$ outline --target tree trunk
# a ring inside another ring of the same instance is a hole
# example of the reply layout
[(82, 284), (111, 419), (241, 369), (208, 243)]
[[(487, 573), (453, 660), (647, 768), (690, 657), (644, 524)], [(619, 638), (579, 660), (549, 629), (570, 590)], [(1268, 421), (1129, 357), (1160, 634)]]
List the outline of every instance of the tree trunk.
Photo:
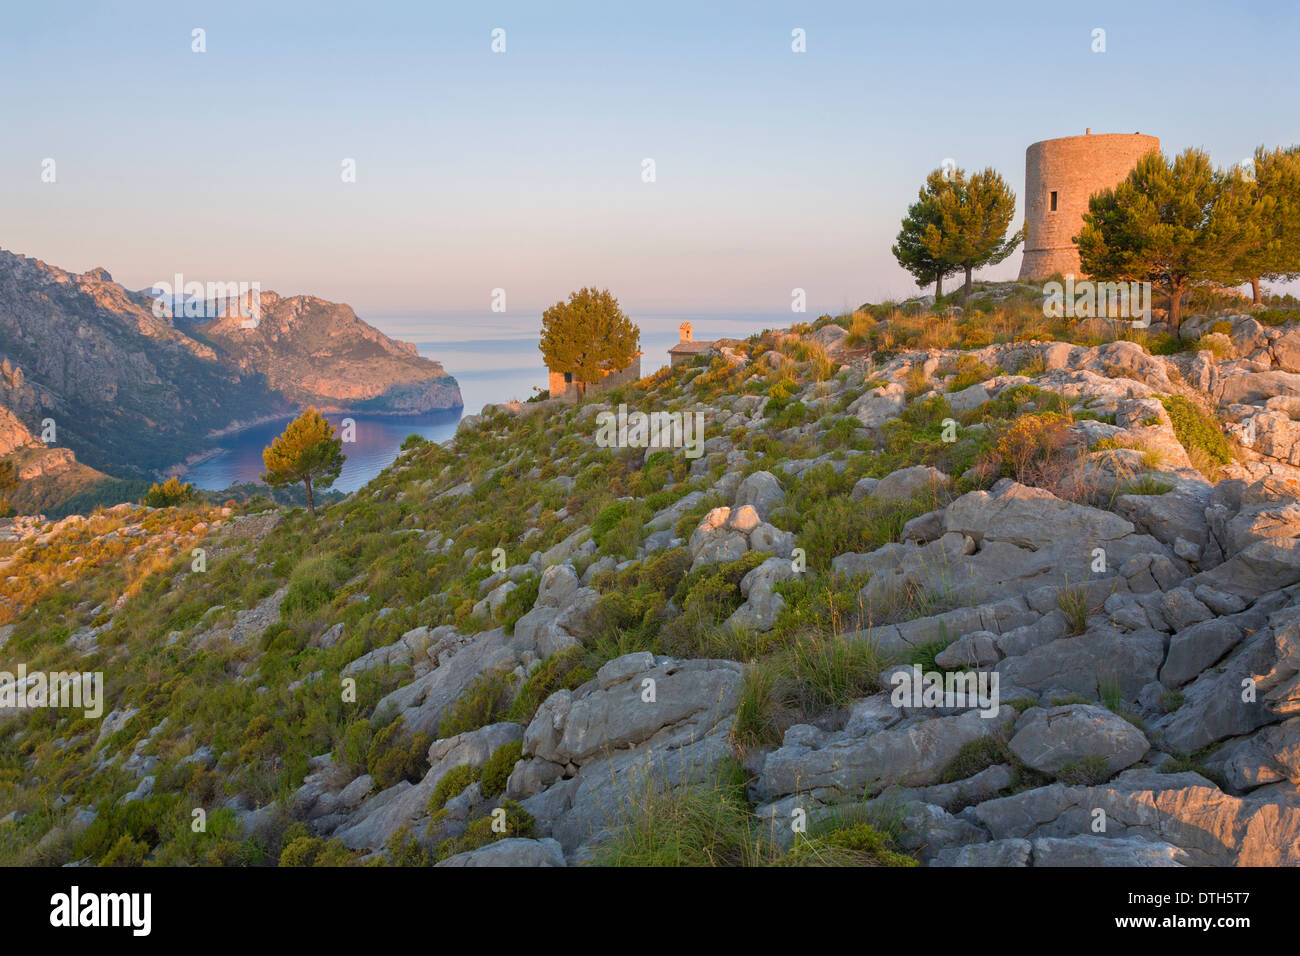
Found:
[(1261, 305), (1262, 303), (1259, 277), (1255, 277), (1250, 280), (1252, 288), (1252, 300), (1254, 305)]
[(965, 283), (963, 293), (963, 301), (967, 300), (970, 296), (972, 292), (972, 283), (973, 267), (969, 266), (965, 266)]
[(1169, 298), (1169, 320), (1174, 336), (1180, 336), (1181, 312), (1181, 300), (1184, 290), (1183, 285), (1170, 285), (1168, 292)]
[(307, 507), (311, 516), (314, 518), (316, 514), (314, 506), (311, 478), (304, 478), (304, 482), (306, 491), (306, 497)]
[(936, 279), (936, 293), (935, 291), (936, 305), (942, 296), (942, 281), (943, 277), (941, 273)]

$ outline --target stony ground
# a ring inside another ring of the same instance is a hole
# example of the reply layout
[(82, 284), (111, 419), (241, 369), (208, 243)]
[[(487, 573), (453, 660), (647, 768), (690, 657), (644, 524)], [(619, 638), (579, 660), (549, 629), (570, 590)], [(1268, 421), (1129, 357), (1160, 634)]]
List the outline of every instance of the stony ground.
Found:
[[(769, 334), (578, 408), (545, 403), (484, 410), (445, 448), (414, 443), (380, 479), (310, 524), (300, 510), (191, 523), (177, 549), (204, 540), (215, 575), (179, 558), (140, 586), (102, 586), (111, 615), (66, 599), (37, 621), (47, 590), (14, 604), (6, 656), (115, 665), (112, 647), (152, 648), (113, 680), (102, 727), (39, 716), (2, 728), (5, 791), (16, 807), (0, 828), (10, 858), (39, 862), (523, 865), (658, 862), (851, 862), (944, 865), (1297, 865), (1300, 847), (1300, 329), (1242, 314), (1188, 319), (1176, 354), (1154, 355), (1138, 342), (1014, 341), (963, 349), (861, 348), (850, 321)], [(690, 461), (676, 448), (597, 446), (597, 416), (618, 406), (704, 414), (705, 455)], [(896, 700), (896, 677), (914, 672), (997, 677), (998, 707)], [(72, 530), (19, 522), (9, 564)], [(206, 836), (175, 836), (197, 805), (215, 822)]]

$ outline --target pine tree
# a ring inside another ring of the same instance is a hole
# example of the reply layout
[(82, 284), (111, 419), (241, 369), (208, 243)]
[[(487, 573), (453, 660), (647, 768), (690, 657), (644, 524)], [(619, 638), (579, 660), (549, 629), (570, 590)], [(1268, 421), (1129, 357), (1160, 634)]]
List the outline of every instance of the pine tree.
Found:
[(910, 273), (921, 288), (934, 281), (936, 300), (942, 297), (942, 278), (957, 272), (957, 267), (946, 258), (943, 231), (945, 196), (952, 192), (952, 184), (939, 169), (931, 172), (919, 192), (917, 201), (911, 204), (901, 224), (901, 228), (892, 251), (901, 267)]
[(568, 302), (558, 302), (543, 313), (543, 329), (539, 346), (548, 369), (555, 372), (570, 373), (581, 397), (589, 383), (598, 383), (605, 374), (627, 368), (639, 353), (639, 330), (622, 311), (617, 300), (608, 291), (585, 287), (570, 295)]
[(1013, 220), (1016, 201), (1015, 194), (996, 170), (988, 167), (966, 179), (962, 173), (949, 197), (949, 204), (944, 207), (944, 222), (954, 237), (949, 255), (965, 273), (963, 299), (970, 297), (974, 270), (1001, 263), (1019, 246), (1024, 237), (1023, 229), (1008, 237), (1007, 232)]
[(305, 485), (307, 506), (310, 514), (315, 517), (313, 486), (326, 490), (338, 478), (345, 460), (341, 450), (342, 440), (335, 437), (335, 428), (313, 407), (309, 407), (296, 419), (262, 452), (266, 471), (261, 480), (273, 487), (302, 481)]
[(1240, 226), (1231, 220), (1229, 207), (1219, 202), (1227, 178), (1214, 169), (1204, 151), (1189, 148), (1171, 163), (1157, 150), (1142, 158), (1124, 181), (1091, 197), (1081, 233), (1075, 238), (1084, 272), (1104, 280), (1149, 281), (1169, 297), (1169, 322), (1176, 335), (1181, 325), (1181, 301), (1193, 285), (1220, 280), (1239, 251)]
[(1287, 281), (1300, 275), (1300, 147), (1268, 150), (1261, 146), (1256, 150), (1250, 172), (1238, 166), (1227, 174), (1223, 195), (1220, 199), (1219, 219), (1232, 223), (1237, 229), (1235, 236), (1225, 236), (1234, 246), (1229, 252), (1222, 281), (1228, 284), (1251, 283), (1253, 304), (1261, 304), (1260, 280), (1264, 278), (1276, 281)]
[(185, 504), (198, 499), (198, 494), (195, 488), (189, 483), (183, 483), (174, 475), (162, 484), (154, 483), (145, 497), (144, 502), (147, 506), (160, 508)]
[(965, 273), (963, 297), (970, 297), (974, 269), (1003, 262), (1023, 240), (1023, 230), (1007, 236), (1015, 211), (1015, 194), (995, 169), (987, 168), (967, 178), (965, 171), (959, 168), (945, 171), (935, 170), (929, 174), (916, 202), (910, 206), (892, 250), (899, 263), (915, 277), (919, 285), (936, 281), (936, 298), (942, 296), (942, 277), (961, 271)]

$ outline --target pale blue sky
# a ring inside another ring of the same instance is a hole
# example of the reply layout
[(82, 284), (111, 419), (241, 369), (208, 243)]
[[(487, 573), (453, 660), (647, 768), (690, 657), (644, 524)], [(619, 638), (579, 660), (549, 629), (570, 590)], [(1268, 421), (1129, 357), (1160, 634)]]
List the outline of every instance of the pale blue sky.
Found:
[[(927, 171), (951, 156), (968, 169), (993, 165), (1022, 193), (1024, 150), (1034, 140), (1093, 131), (1152, 133), (1171, 151), (1200, 145), (1220, 164), (1235, 163), (1258, 145), (1300, 142), (1300, 79), (1294, 66), (1300, 16), (1289, 4), (1188, 2), (992, 3), (602, 3), (55, 2), (6, 6), (0, 44), (0, 246), (79, 271), (101, 264), (132, 288), (168, 277), (256, 281), (283, 294), (307, 292), (352, 304), (363, 315), (452, 311), (535, 328), (540, 310), (582, 284), (609, 286), (630, 313), (788, 312), (792, 287), (806, 288), (811, 315), (917, 291), (888, 252), (902, 214)], [(491, 290), (507, 289), (507, 315), (488, 314)], [(357, 159), (357, 184), (339, 181), (344, 157)], [(207, 53), (191, 53), (192, 28), (206, 29)], [(57, 183), (39, 182), (45, 157), (57, 160)], [(506, 29), (507, 53), (491, 53), (491, 30)], [(791, 52), (793, 28), (806, 30), (807, 53)], [(655, 159), (657, 182), (641, 182), (641, 162)], [(1096, 27), (1106, 29), (1107, 52), (1090, 51)], [(1020, 253), (987, 276), (1014, 276)]]

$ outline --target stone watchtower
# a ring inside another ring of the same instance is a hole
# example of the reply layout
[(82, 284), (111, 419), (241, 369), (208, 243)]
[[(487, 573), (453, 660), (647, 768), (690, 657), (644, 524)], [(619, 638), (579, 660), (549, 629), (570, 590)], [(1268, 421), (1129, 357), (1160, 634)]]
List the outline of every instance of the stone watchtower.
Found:
[(1101, 190), (1113, 187), (1123, 180), (1145, 154), (1160, 147), (1158, 137), (1139, 134), (1092, 134), (1089, 129), (1084, 135), (1047, 140), (1032, 144), (1026, 151), (1025, 203), (1027, 231), (1019, 280), (1026, 281), (1044, 279), (1056, 273), (1082, 275), (1079, 257), (1073, 238), (1081, 230), (1090, 197)]

